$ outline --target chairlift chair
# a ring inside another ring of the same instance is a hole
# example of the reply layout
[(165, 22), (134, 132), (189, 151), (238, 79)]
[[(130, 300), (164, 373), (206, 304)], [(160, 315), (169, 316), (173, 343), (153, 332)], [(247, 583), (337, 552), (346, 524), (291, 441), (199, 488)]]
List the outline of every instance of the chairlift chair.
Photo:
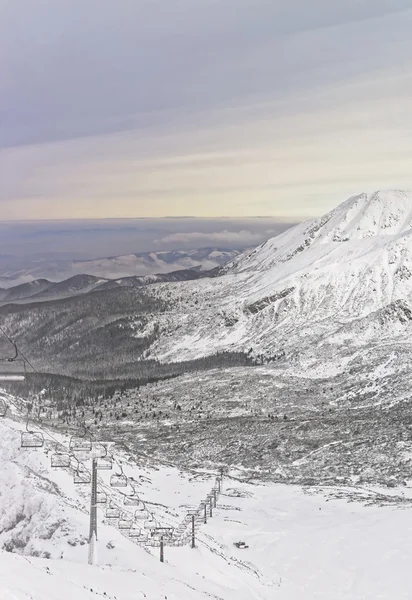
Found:
[(121, 530), (130, 530), (133, 524), (133, 522), (124, 512), (120, 517), (118, 523), (118, 528)]
[(139, 521), (147, 521), (147, 520), (150, 516), (149, 511), (145, 508), (140, 508), (142, 509), (137, 509), (134, 514), (134, 518)]
[(96, 497), (96, 504), (106, 504), (108, 499), (106, 492), (99, 490), (97, 490)]
[(141, 531), (140, 530), (140, 535), (135, 538), (135, 540), (139, 543), (147, 543), (149, 539), (147, 532)]
[(84, 430), (83, 434), (79, 434), (75, 436), (72, 436), (69, 443), (69, 447), (72, 452), (83, 452), (90, 453), (92, 449), (92, 441), (88, 436), (88, 432), (84, 423), (83, 425)]
[(13, 381), (21, 381), (25, 380), (26, 376), (26, 363), (24, 359), (19, 358), (19, 352), (16, 343), (12, 340), (2, 331), (4, 337), (13, 345), (14, 349), (14, 355), (10, 357), (0, 359), (0, 380)]
[(116, 488), (124, 488), (128, 486), (128, 480), (127, 476), (123, 473), (123, 468), (120, 464), (120, 473), (115, 473), (111, 476), (110, 481), (110, 486)]
[(44, 446), (44, 438), (43, 433), (37, 431), (33, 431), (29, 429), (29, 421), (27, 418), (26, 425), (26, 431), (21, 433), (21, 448), (39, 448)]
[(143, 505), (142, 501), (136, 493), (136, 489), (132, 486), (132, 493), (124, 496), (124, 506), (132, 506), (137, 507), (142, 504)]
[(172, 527), (163, 526), (159, 526), (155, 528), (154, 529), (155, 535), (159, 535), (163, 536), (172, 537), (174, 533), (174, 528)]
[(136, 525), (134, 522), (128, 533), (128, 535), (132, 538), (138, 538), (140, 537), (142, 532), (141, 531), (140, 527), (136, 526)]
[(70, 455), (66, 452), (57, 452), (51, 455), (51, 467), (54, 468), (69, 468), (71, 465), (71, 459)]
[(92, 443), (91, 456), (91, 458), (100, 459), (106, 458), (107, 456), (107, 447), (103, 444), (102, 444), (98, 442), (96, 443)]
[(76, 469), (74, 473), (74, 478), (73, 480), (75, 484), (90, 484), (91, 482), (91, 473), (79, 462), (78, 461)]
[(148, 529), (151, 530), (158, 526), (158, 523), (153, 517), (148, 519), (144, 522), (144, 529)]
[(8, 404), (2, 399), (0, 399), (0, 417), (5, 417), (7, 413), (8, 408)]
[(96, 468), (99, 470), (111, 470), (113, 467), (113, 459), (110, 457), (100, 457), (102, 458), (97, 458), (96, 463)]
[(107, 519), (120, 519), (121, 513), (119, 507), (116, 506), (112, 504), (110, 506), (106, 508), (106, 513), (105, 515)]

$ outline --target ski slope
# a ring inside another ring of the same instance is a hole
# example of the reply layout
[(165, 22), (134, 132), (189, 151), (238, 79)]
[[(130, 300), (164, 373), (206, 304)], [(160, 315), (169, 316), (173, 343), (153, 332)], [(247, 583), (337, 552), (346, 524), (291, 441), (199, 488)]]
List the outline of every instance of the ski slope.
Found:
[[(374, 500), (374, 491), (360, 488), (307, 490), (294, 486), (240, 481), (235, 468), (224, 481), (224, 488), (213, 516), (199, 531), (195, 547), (165, 547), (165, 563), (160, 563), (157, 548), (149, 549), (138, 547), (107, 522), (99, 510), (97, 566), (87, 566), (88, 486), (74, 487), (70, 473), (62, 470), (53, 472), (49, 466), (50, 444), (40, 450), (20, 450), (18, 438), (24, 424), (18, 420), (5, 418), (0, 421), (0, 452), (3, 462), (0, 478), (0, 543), (2, 547), (0, 565), (0, 599), (7, 600), (87, 600), (92, 599), (133, 600), (137, 598), (187, 600), (209, 599), (226, 600), (331, 600), (400, 600), (410, 598), (409, 566), (412, 559), (410, 536), (412, 525), (410, 489), (383, 491), (375, 498), (392, 498), (391, 506)], [(160, 465), (155, 469), (140, 466), (124, 454), (127, 473), (139, 481), (139, 492), (152, 507), (161, 522), (178, 522), (187, 509), (196, 505), (209, 488), (213, 473), (206, 471), (181, 472), (176, 468)], [(369, 507), (356, 500), (355, 493), (368, 497)], [(233, 544), (243, 540), (249, 548), (239, 549)], [(3, 552), (6, 546), (14, 552)]]

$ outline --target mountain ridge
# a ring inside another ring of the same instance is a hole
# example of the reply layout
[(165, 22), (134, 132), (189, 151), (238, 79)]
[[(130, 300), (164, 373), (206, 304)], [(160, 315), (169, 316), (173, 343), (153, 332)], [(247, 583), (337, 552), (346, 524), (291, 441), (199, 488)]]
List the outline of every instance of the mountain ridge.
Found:
[(241, 250), (216, 247), (206, 247), (188, 250), (145, 252), (106, 257), (88, 260), (77, 260), (69, 261), (46, 258), (34, 259), (32, 264), (20, 261), (13, 267), (12, 258), (9, 267), (2, 267), (0, 275), (0, 286), (6, 289), (21, 284), (30, 283), (34, 280), (47, 279), (54, 283), (58, 283), (76, 276), (87, 275), (110, 280), (136, 276), (140, 277), (158, 274), (166, 274), (178, 270), (211, 270), (232, 259), (241, 253)]
[[(324, 216), (298, 225), (213, 272), (185, 281), (163, 282), (142, 288), (116, 288), (92, 295), (86, 294), (70, 300), (70, 319), (66, 315), (67, 303), (29, 304), (24, 308), (9, 306), (2, 309), (9, 331), (14, 332), (26, 351), (33, 349), (33, 358), (43, 360), (43, 355), (53, 349), (53, 358), (76, 366), (75, 347), (82, 357), (82, 370), (89, 359), (91, 373), (98, 354), (104, 362), (103, 343), (111, 371), (121, 373), (126, 360), (124, 352), (129, 352), (128, 369), (143, 359), (171, 363), (197, 360), (220, 353), (246, 353), (266, 362), (280, 356), (278, 364), (296, 370), (310, 368), (317, 372), (320, 360), (333, 372), (342, 367), (341, 357), (356, 356), (361, 345), (380, 349), (392, 328), (394, 344), (404, 342), (412, 333), (412, 323), (404, 316), (412, 302), (412, 232), (409, 227), (412, 204), (412, 195), (403, 191), (356, 195)], [(350, 239), (343, 241), (341, 233), (346, 231)], [(21, 321), (30, 323), (30, 330), (21, 326)], [(349, 332), (343, 342), (342, 327)], [(407, 309), (400, 311), (397, 301)], [(359, 230), (359, 218), (365, 225)], [(97, 347), (91, 351), (91, 339)], [(369, 234), (373, 225), (376, 235)], [(334, 240), (339, 231), (340, 241)], [(43, 310), (47, 305), (49, 316)]]

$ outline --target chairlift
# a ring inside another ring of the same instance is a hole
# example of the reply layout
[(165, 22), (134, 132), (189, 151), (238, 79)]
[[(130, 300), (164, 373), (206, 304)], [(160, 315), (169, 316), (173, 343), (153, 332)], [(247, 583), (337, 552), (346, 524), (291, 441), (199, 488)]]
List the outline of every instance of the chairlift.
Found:
[(154, 528), (154, 531), (155, 535), (160, 535), (170, 537), (172, 537), (174, 532), (174, 528), (173, 527), (165, 526), (159, 526)]
[(13, 345), (14, 352), (13, 356), (0, 359), (0, 380), (13, 381), (21, 381), (25, 380), (26, 374), (26, 364), (25, 360), (19, 357), (19, 351), (15, 342), (10, 338), (7, 335), (3, 330), (2, 332), (3, 336)]
[(141, 531), (140, 527), (136, 526), (135, 522), (134, 524), (133, 522), (132, 526), (129, 531), (128, 534), (131, 538), (138, 538), (140, 537), (142, 532)]
[(96, 495), (96, 504), (106, 504), (108, 500), (108, 497), (106, 492), (102, 490), (97, 490)]
[(130, 530), (133, 524), (133, 520), (129, 518), (126, 513), (123, 513), (120, 517), (118, 523), (118, 528), (121, 530)]
[(110, 486), (116, 488), (123, 488), (128, 487), (128, 480), (127, 476), (123, 473), (123, 469), (122, 465), (118, 465), (120, 466), (120, 472), (118, 473), (113, 474), (110, 479)]
[(100, 457), (102, 458), (97, 458), (96, 463), (96, 468), (99, 470), (111, 470), (113, 467), (113, 459), (110, 457)]
[(150, 516), (150, 515), (149, 511), (145, 508), (143, 503), (143, 508), (135, 510), (134, 516), (135, 520), (147, 520)]
[(0, 417), (5, 417), (7, 413), (8, 408), (8, 404), (2, 399), (0, 399)]
[(84, 431), (83, 434), (79, 434), (75, 436), (72, 436), (69, 443), (69, 447), (72, 452), (83, 452), (90, 453), (92, 449), (92, 442), (88, 435), (88, 431), (86, 426), (83, 422), (83, 427)]
[(124, 496), (124, 505), (127, 506), (134, 506), (138, 507), (141, 504), (143, 504), (141, 500), (137, 494), (135, 489), (132, 485), (132, 493)]
[(102, 470), (111, 470), (113, 465), (113, 457), (108, 455), (107, 444), (98, 442), (93, 444), (92, 452), (91, 457), (96, 460), (96, 468)]
[(85, 468), (78, 460), (76, 469), (74, 473), (74, 478), (73, 480), (75, 484), (90, 484), (91, 482), (91, 475), (90, 471)]
[(152, 530), (159, 525), (158, 524), (158, 523), (153, 517), (148, 519), (144, 522), (144, 529), (147, 529)]
[(116, 506), (112, 504), (110, 504), (110, 506), (106, 508), (106, 513), (105, 515), (107, 519), (120, 519), (121, 513), (119, 507)]
[(69, 468), (71, 465), (71, 459), (70, 455), (66, 452), (57, 452), (51, 455), (51, 467), (54, 468)]
[(140, 530), (140, 534), (137, 536), (131, 536), (134, 537), (136, 542), (141, 543), (147, 543), (149, 539), (147, 532), (141, 531)]
[(27, 419), (26, 424), (26, 431), (21, 433), (21, 448), (39, 448), (44, 446), (44, 438), (43, 433), (37, 431), (33, 431), (29, 429), (29, 419)]
[(99, 443), (93, 443), (92, 446), (91, 453), (91, 457), (97, 459), (102, 459), (107, 457), (107, 448), (105, 445), (98, 442)]

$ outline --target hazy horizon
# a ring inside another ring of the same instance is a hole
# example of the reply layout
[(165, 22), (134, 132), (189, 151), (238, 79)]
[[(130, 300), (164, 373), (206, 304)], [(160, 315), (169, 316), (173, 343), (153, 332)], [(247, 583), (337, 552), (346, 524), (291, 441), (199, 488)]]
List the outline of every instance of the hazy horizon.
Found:
[(157, 251), (189, 250), (200, 248), (215, 247), (233, 249), (241, 249), (252, 246), (256, 246), (296, 223), (267, 217), (254, 217), (246, 219), (231, 219), (193, 218), (186, 218), (57, 220), (0, 222), (0, 253), (2, 257), (39, 259), (50, 258), (69, 260), (86, 260), (118, 255)]

